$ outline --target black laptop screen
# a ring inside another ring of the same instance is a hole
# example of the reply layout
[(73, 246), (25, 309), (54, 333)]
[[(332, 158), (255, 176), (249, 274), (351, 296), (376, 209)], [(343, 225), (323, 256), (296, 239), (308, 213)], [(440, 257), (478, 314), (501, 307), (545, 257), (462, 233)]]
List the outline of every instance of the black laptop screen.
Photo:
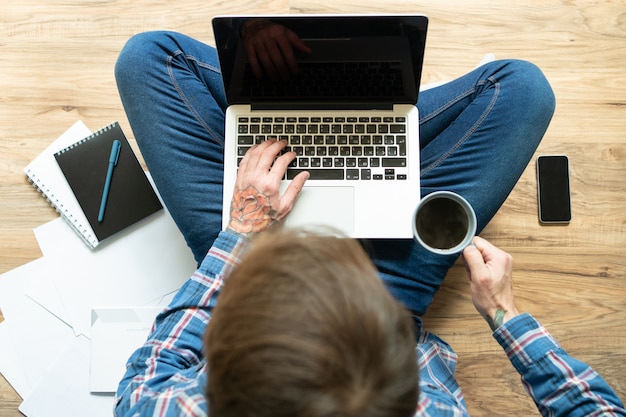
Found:
[(332, 103), (337, 106), (352, 103), (416, 103), (421, 76), (428, 19), (424, 16), (391, 15), (387, 16), (341, 16), (323, 15), (311, 16), (286, 15), (280, 16), (236, 17), (216, 17), (212, 21), (225, 90), (229, 104), (281, 104), (290, 103), (296, 106), (314, 103), (326, 106)]

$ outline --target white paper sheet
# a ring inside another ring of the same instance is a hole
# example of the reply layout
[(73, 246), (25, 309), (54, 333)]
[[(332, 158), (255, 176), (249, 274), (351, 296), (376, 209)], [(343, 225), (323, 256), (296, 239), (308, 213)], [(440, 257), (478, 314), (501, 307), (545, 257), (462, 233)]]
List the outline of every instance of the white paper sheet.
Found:
[(0, 370), (5, 377), (22, 398), (27, 397), (33, 388), (44, 376), (51, 363), (75, 338), (72, 329), (25, 295), (25, 289), (34, 277), (45, 277), (49, 267), (44, 257), (3, 274), (0, 277), (0, 304), (5, 320), (1, 325), (2, 329), (0, 333)]
[(26, 295), (56, 317), (71, 327), (71, 323), (66, 309), (55, 285), (57, 271), (47, 266), (45, 273), (33, 275), (28, 281), (25, 289)]
[(110, 238), (94, 250), (88, 249), (63, 220), (57, 219), (35, 229), (35, 234), (45, 258), (56, 273), (54, 278), (56, 287), (76, 335), (89, 335), (91, 320), (91, 307), (99, 305), (114, 306), (142, 306), (178, 289), (195, 270), (196, 264), (182, 236), (167, 211), (163, 210), (157, 213)]
[(73, 341), (55, 362), (44, 377), (19, 407), (20, 411), (29, 417), (112, 417), (114, 395), (110, 394), (90, 394), (88, 389), (89, 379), (89, 340), (83, 337), (75, 337)]
[(107, 392), (114, 393), (117, 389), (119, 383), (126, 370), (125, 366), (128, 359), (135, 350), (144, 344), (157, 314), (162, 311), (163, 307), (115, 308), (103, 308), (92, 308), (91, 346), (90, 359), (90, 381), (89, 388), (91, 392)]
[(10, 343), (11, 338), (10, 331), (10, 325), (5, 321), (0, 324), (0, 372), (17, 393), (23, 398), (29, 394), (33, 388), (22, 368), (16, 351), (12, 343)]

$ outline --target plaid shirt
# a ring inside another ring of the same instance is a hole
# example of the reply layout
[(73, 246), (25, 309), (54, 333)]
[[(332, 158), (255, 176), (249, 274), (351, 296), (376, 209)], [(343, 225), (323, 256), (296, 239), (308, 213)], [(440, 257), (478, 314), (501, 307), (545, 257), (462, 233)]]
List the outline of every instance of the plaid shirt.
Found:
[[(127, 371), (118, 388), (115, 412), (117, 416), (206, 416), (208, 406), (203, 393), (208, 379), (202, 349), (202, 338), (225, 278), (239, 261), (238, 256), (247, 245), (246, 241), (233, 234), (222, 232), (197, 271), (183, 286), (167, 309), (157, 316), (153, 330), (146, 343), (133, 354), (127, 364)], [(600, 376), (587, 365), (569, 356), (537, 321), (527, 313), (513, 319), (495, 331), (494, 336), (503, 348), (514, 367), (521, 375), (524, 386), (544, 416), (626, 416), (626, 412), (619, 398)], [(421, 332), (417, 348), (420, 371), (420, 396), (416, 416), (467, 416), (466, 404), (454, 374), (458, 358), (449, 345), (435, 335), (427, 332)]]

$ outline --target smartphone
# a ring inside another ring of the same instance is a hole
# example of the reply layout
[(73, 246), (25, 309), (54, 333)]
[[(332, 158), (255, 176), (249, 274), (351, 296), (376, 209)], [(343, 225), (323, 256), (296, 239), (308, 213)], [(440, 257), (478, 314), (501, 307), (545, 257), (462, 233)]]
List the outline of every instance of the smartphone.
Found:
[(563, 155), (540, 155), (537, 160), (538, 201), (539, 211), (539, 219), (541, 223), (570, 223), (572, 215), (571, 208), (569, 169), (569, 161), (567, 156)]

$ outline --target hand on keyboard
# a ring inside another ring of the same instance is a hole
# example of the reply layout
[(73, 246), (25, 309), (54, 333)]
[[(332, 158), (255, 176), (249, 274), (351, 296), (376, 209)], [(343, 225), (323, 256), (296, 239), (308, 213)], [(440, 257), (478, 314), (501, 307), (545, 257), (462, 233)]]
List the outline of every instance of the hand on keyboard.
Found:
[(284, 194), (280, 196), (280, 185), (288, 166), (295, 157), (295, 152), (287, 152), (279, 156), (288, 142), (271, 139), (250, 148), (241, 162), (238, 172), (231, 207), (229, 229), (245, 235), (262, 232), (285, 217), (292, 209), (296, 199), (304, 184), (309, 177), (309, 173), (305, 171), (297, 175), (289, 185)]

